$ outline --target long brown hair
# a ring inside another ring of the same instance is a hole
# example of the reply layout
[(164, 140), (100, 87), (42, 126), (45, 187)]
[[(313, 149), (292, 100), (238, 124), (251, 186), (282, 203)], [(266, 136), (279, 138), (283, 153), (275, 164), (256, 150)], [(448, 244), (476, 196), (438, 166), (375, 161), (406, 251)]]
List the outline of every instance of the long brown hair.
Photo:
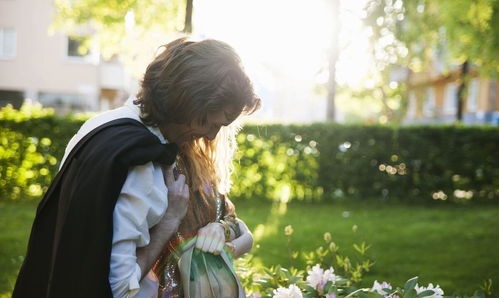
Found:
[[(255, 94), (252, 85), (243, 68), (239, 57), (229, 45), (221, 41), (209, 39), (195, 42), (183, 37), (163, 46), (164, 50), (147, 67), (136, 102), (141, 107), (143, 123), (153, 126), (162, 126), (168, 123), (190, 124), (194, 121), (205, 125), (208, 113), (223, 110), (232, 114), (234, 119), (241, 114), (250, 114), (259, 108), (260, 100)], [(230, 177), (232, 170), (232, 161), (236, 148), (235, 136), (239, 129), (237, 122), (222, 128), (214, 140), (203, 138), (181, 144), (179, 164), (186, 174), (191, 192), (190, 208), (179, 230), (197, 230), (201, 226), (214, 219), (215, 212), (212, 194), (207, 186), (211, 186), (221, 194), (227, 194), (231, 185)]]

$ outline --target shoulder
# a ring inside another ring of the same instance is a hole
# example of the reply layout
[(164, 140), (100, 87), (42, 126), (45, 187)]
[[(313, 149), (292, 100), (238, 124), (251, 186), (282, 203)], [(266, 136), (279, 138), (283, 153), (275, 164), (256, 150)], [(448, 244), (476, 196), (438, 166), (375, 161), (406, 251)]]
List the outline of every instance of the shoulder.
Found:
[(123, 106), (118, 108), (111, 110), (98, 114), (84, 122), (80, 129), (79, 128), (78, 134), (85, 135), (94, 129), (102, 125), (114, 120), (126, 118), (127, 119), (132, 119), (140, 122), (140, 118), (135, 114), (126, 106)]
[(126, 127), (122, 125), (116, 126), (108, 125), (117, 121), (129, 123), (128, 129), (136, 130), (137, 133), (130, 135), (130, 137), (137, 136), (143, 136), (144, 130), (140, 130), (142, 124), (139, 117), (135, 114), (127, 107), (125, 106), (99, 114), (85, 121), (76, 134), (70, 140), (65, 150), (61, 165), (62, 165), (68, 156), (76, 146), (84, 141), (89, 139), (88, 135), (94, 135), (96, 131), (101, 131), (104, 126), (111, 130), (108, 134), (113, 131), (126, 129)]
[(74, 148), (76, 155), (83, 154), (87, 156), (98, 156), (110, 158), (116, 158), (116, 161), (122, 161), (130, 166), (143, 164), (149, 161), (154, 161), (163, 149), (158, 138), (154, 135), (140, 122), (129, 118), (123, 118), (110, 121), (96, 128), (84, 136)]

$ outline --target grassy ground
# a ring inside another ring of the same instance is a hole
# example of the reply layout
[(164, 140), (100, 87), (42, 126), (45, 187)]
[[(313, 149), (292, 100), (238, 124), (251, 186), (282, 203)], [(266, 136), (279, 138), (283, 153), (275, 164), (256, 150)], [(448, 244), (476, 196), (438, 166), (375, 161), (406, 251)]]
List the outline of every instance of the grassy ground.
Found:
[(35, 212), (36, 205), (30, 204), (24, 204), (8, 205), (0, 204), (0, 297), (10, 297), (10, 293), (14, 286), (17, 273), (25, 252), (31, 226)]
[[(376, 264), (365, 277), (362, 285), (370, 286), (374, 280), (385, 280), (401, 286), (407, 279), (418, 275), (422, 284), (440, 284), (448, 295), (456, 291), (471, 294), (480, 287), (485, 279), (491, 278), (495, 286), (494, 292), (499, 294), (499, 207), (466, 207), (460, 206), (432, 207), (370, 204), (366, 205), (325, 204), (315, 205), (289, 205), (280, 217), (278, 208), (260, 204), (236, 203), (239, 216), (244, 219), (255, 233), (259, 245), (254, 255), (266, 265), (279, 264), (286, 266), (290, 264), (286, 245), (287, 239), (283, 232), (285, 225), (292, 225), (294, 230), (291, 240), (292, 250), (309, 251), (324, 244), (323, 233), (329, 230), (333, 239), (347, 254), (354, 255), (352, 244), (364, 241), (372, 245), (369, 254)], [(352, 232), (352, 225), (358, 225), (357, 233)]]
[[(238, 213), (248, 224), (254, 232), (258, 246), (255, 250), (256, 259), (266, 265), (278, 264), (290, 266), (286, 243), (287, 239), (282, 232), (286, 225), (293, 225), (294, 231), (291, 240), (292, 250), (308, 251), (323, 244), (323, 232), (330, 231), (334, 241), (347, 253), (352, 252), (351, 244), (365, 241), (372, 245), (369, 256), (377, 263), (364, 279), (364, 285), (370, 285), (374, 279), (389, 281), (400, 286), (409, 278), (418, 275), (423, 285), (431, 282), (440, 284), (448, 294), (458, 291), (471, 294), (473, 290), (478, 289), (485, 279), (492, 278), (497, 293), (499, 289), (499, 207), (457, 207), (453, 206), (433, 208), (417, 206), (387, 205), (372, 205), (325, 204), (309, 205), (293, 204), (286, 206), (274, 207), (269, 204), (240, 202), (236, 204)], [(36, 206), (28, 204), (18, 205), (5, 205), (0, 205), (0, 297), (8, 295), (13, 287), (18, 269), (22, 260)], [(352, 233), (352, 225), (358, 225), (358, 232)]]

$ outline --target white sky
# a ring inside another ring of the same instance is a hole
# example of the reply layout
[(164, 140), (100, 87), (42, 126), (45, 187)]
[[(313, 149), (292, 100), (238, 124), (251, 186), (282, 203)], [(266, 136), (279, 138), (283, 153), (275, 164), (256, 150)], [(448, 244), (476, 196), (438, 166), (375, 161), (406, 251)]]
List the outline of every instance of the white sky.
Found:
[[(194, 35), (219, 39), (225, 41), (234, 47), (241, 57), (250, 76), (259, 90), (263, 92), (264, 102), (272, 106), (266, 111), (279, 121), (304, 122), (299, 119), (283, 119), (277, 116), (275, 105), (281, 106), (279, 102), (295, 103), (304, 102), (304, 97), (317, 98), (312, 92), (317, 84), (326, 82), (328, 77), (327, 55), (330, 42), (332, 19), (332, 13), (325, 0), (194, 0)], [(337, 64), (337, 82), (342, 85), (347, 84), (353, 87), (361, 85), (367, 73), (370, 62), (366, 53), (368, 45), (367, 32), (360, 19), (365, 0), (341, 0), (340, 17), (341, 28), (340, 37), (341, 56)], [(313, 121), (321, 121), (326, 112), (313, 110), (308, 112), (301, 110), (303, 116), (309, 118), (321, 114), (317, 119), (309, 119)], [(325, 109), (325, 103), (319, 103), (323, 98), (314, 103), (304, 103), (310, 109)], [(282, 111), (282, 116), (293, 114), (293, 111)]]

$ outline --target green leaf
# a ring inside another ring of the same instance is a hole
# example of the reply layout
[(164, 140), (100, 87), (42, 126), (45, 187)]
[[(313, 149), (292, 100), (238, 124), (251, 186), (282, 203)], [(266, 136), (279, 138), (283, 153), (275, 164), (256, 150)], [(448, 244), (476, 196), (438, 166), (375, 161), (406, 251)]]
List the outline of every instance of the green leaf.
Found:
[(356, 287), (351, 286), (347, 287), (343, 288), (343, 289), (345, 292), (345, 293), (349, 294), (358, 290)]
[(405, 291), (404, 294), (404, 296), (402, 297), (407, 298), (416, 298), (417, 294), (416, 290), (412, 288), (408, 291)]
[(349, 298), (355, 296), (353, 295), (358, 294), (359, 296), (363, 294), (367, 296), (365, 297), (369, 297), (364, 293), (363, 292), (363, 291), (367, 291), (371, 290), (368, 288), (362, 288), (357, 290), (356, 290), (350, 293), (346, 296), (345, 297), (345, 298)]
[(303, 289), (309, 292), (316, 292), (316, 289), (315, 289), (309, 285), (306, 285), (302, 288), (305, 288)]
[(303, 295), (304, 298), (313, 298), (317, 297), (317, 293), (315, 293), (305, 292)]
[(336, 285), (332, 285), (328, 290), (326, 293), (331, 294), (338, 294), (340, 291)]
[(333, 285), (332, 281), (328, 281), (324, 286), (324, 291), (327, 292), (328, 292), (329, 288)]
[(435, 292), (432, 290), (426, 290), (422, 292), (417, 295), (417, 298), (429, 296), (433, 295)]
[(384, 298), (384, 296), (376, 292), (369, 292), (369, 297), (380, 298)]
[(408, 292), (409, 290), (414, 289), (415, 286), (418, 280), (418, 278), (417, 276), (412, 278), (407, 281), (404, 287), (404, 292)]
[(386, 293), (390, 293), (392, 290), (393, 289), (386, 288), (381, 289)]
[(364, 243), (363, 241), (360, 245), (360, 246), (356, 244), (353, 244), (354, 249), (362, 255), (364, 255), (371, 246), (370, 245), (366, 245), (365, 241)]

